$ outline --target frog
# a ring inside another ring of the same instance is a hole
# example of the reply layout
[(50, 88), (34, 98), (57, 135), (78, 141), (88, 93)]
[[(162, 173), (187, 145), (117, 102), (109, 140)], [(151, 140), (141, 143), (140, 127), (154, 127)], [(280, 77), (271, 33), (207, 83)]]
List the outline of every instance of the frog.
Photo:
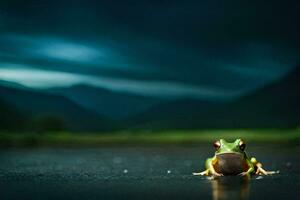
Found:
[(257, 175), (271, 175), (280, 172), (278, 171), (268, 171), (262, 168), (262, 163), (258, 162), (255, 157), (249, 157), (245, 150), (247, 144), (241, 139), (237, 139), (233, 142), (228, 142), (224, 139), (219, 139), (213, 143), (215, 150), (215, 155), (212, 157), (207, 159), (205, 163), (206, 168), (207, 169), (201, 172), (193, 173), (193, 175), (210, 176), (216, 177), (232, 175), (246, 176)]

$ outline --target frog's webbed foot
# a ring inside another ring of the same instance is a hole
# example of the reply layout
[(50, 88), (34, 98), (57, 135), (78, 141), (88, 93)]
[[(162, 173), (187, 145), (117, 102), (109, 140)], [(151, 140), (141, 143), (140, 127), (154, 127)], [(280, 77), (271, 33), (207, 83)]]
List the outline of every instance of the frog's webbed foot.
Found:
[(262, 168), (262, 164), (261, 163), (257, 163), (256, 167), (257, 165), (257, 168), (255, 174), (258, 175), (270, 175), (275, 174), (280, 172), (278, 171), (267, 171)]
[(214, 172), (212, 173), (213, 177), (217, 177), (224, 176), (223, 174), (216, 172)]
[(267, 171), (262, 168), (263, 167), (258, 167), (255, 173), (257, 175), (270, 175), (275, 174), (280, 172), (278, 171)]
[(243, 172), (237, 175), (241, 176), (250, 176), (250, 174), (247, 170), (246, 172)]
[(209, 169), (206, 170), (202, 172), (194, 173), (193, 174), (193, 175), (198, 176), (208, 176), (209, 174)]
[(202, 172), (197, 173), (193, 173), (193, 175), (198, 176), (207, 176), (212, 175), (212, 177), (218, 177), (223, 176), (223, 174), (215, 172), (215, 171), (212, 172), (208, 169)]

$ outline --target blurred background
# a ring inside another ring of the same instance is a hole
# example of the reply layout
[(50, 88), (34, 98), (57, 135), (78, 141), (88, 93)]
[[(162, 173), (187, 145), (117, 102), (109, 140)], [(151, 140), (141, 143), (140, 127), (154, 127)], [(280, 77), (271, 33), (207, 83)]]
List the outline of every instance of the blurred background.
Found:
[[(184, 1), (87, 1), (52, 1), (48, 0), (8, 1), (0, 2), (0, 129), (5, 132), (47, 133), (51, 132), (78, 133), (117, 133), (142, 133), (157, 132), (173, 130), (182, 130), (182, 137), (191, 130), (230, 129), (298, 129), (300, 122), (300, 68), (299, 64), (300, 38), (299, 3), (292, 1), (250, 2), (228, 1)], [(7, 143), (11, 134), (4, 134), (3, 144)]]

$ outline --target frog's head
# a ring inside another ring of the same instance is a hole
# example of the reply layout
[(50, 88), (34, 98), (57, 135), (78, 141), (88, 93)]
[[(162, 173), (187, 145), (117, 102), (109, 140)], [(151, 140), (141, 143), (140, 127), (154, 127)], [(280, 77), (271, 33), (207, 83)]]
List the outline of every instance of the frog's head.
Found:
[(236, 139), (234, 142), (230, 143), (231, 142), (227, 142), (223, 139), (221, 139), (219, 140), (214, 142), (214, 144), (213, 144), (216, 150), (215, 154), (217, 155), (224, 154), (234, 153), (239, 154), (244, 154), (244, 152), (246, 145), (244, 141), (240, 139)]
[(236, 139), (234, 142), (230, 143), (231, 142), (227, 142), (223, 139), (220, 139), (213, 144), (216, 149), (215, 155), (217, 160), (218, 166), (218, 170), (223, 174), (228, 174), (235, 175), (240, 173), (244, 171), (244, 164), (246, 160), (246, 154), (244, 151), (246, 146), (244, 142), (240, 139)]

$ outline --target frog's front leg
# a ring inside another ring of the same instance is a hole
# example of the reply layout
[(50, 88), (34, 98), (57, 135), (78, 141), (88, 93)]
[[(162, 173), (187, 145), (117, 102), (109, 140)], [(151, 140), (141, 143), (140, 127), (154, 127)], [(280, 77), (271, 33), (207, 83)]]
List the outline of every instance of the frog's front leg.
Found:
[(271, 175), (276, 173), (280, 173), (277, 171), (267, 171), (262, 168), (262, 164), (256, 160), (257, 159), (253, 157), (251, 158), (251, 162), (255, 167), (256, 169), (255, 174), (258, 175), (262, 175), (260, 174), (265, 175)]
[(243, 172), (238, 175), (243, 176), (250, 176), (255, 170), (255, 168), (252, 162), (251, 161), (251, 160), (246, 159), (247, 171)]
[(201, 175), (204, 176), (202, 175), (210, 176), (208, 175), (218, 176), (222, 176), (224, 175), (217, 172), (216, 171), (214, 167), (214, 166), (217, 162), (217, 158), (215, 157), (211, 158), (208, 158), (206, 161), (206, 170), (202, 172), (197, 173), (193, 173), (193, 175)]

